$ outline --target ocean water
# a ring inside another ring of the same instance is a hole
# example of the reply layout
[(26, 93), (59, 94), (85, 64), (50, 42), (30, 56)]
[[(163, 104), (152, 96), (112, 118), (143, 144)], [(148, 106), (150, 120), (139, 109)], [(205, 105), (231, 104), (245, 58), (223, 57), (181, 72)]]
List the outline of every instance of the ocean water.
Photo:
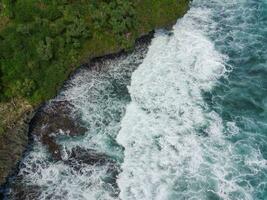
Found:
[[(53, 161), (45, 148), (40, 143), (36, 142), (33, 149), (23, 160), (18, 176), (18, 183), (28, 188), (38, 188), (37, 199), (91, 200), (95, 199), (106, 200), (114, 199), (129, 200), (261, 200), (267, 199), (267, 0), (193, 0), (187, 14), (177, 22), (171, 31), (157, 30), (147, 50), (146, 45), (138, 47), (132, 54), (109, 60), (101, 64), (100, 70), (83, 68), (67, 83), (65, 88), (54, 101), (70, 101), (73, 106), (73, 113), (89, 129), (85, 136), (77, 138), (65, 138), (58, 141), (63, 147), (62, 151), (67, 161), (69, 151), (77, 146), (104, 154), (116, 164), (95, 165), (81, 164), (77, 170), (63, 161)], [(15, 188), (10, 188), (9, 199), (14, 199)], [(115, 170), (117, 174), (111, 172)]]
[(125, 115), (121, 123), (121, 129), (116, 139), (125, 149), (122, 170), (117, 181), (120, 189), (120, 198), (133, 200), (144, 199), (250, 199), (267, 199), (267, 162), (266, 158), (267, 138), (266, 126), (267, 122), (266, 103), (267, 97), (266, 66), (267, 6), (266, 1), (239, 0), (229, 1), (192, 1), (191, 9), (182, 19), (178, 21), (172, 33), (157, 32), (146, 57), (143, 62), (133, 74), (131, 80), (130, 92), (132, 101), (127, 107)]
[[(82, 67), (65, 85), (63, 89), (56, 98), (47, 103), (47, 107), (56, 102), (63, 102), (68, 101), (71, 106), (67, 105), (71, 110), (70, 114), (89, 130), (84, 134), (86, 135), (75, 137), (62, 136), (57, 138), (57, 143), (62, 146), (61, 151), (63, 159), (58, 161), (53, 160), (46, 147), (42, 145), (36, 136), (32, 149), (25, 157), (22, 161), (17, 177), (10, 184), (6, 199), (13, 199), (64, 200), (91, 200), (96, 199), (111, 200), (118, 199), (119, 189), (116, 183), (116, 175), (120, 170), (120, 165), (123, 161), (123, 147), (116, 142), (116, 136), (120, 128), (120, 122), (125, 112), (126, 105), (130, 102), (130, 96), (126, 86), (130, 84), (131, 73), (141, 64), (147, 50), (147, 43), (138, 45), (132, 54), (128, 55), (121, 55), (114, 59), (103, 59), (89, 67)], [(90, 157), (90, 152), (105, 156), (108, 161), (101, 164), (102, 161), (90, 163), (86, 162), (86, 156)], [(79, 154), (84, 152), (88, 154), (77, 160), (71, 158), (73, 149)], [(75, 150), (79, 147), (79, 151)]]

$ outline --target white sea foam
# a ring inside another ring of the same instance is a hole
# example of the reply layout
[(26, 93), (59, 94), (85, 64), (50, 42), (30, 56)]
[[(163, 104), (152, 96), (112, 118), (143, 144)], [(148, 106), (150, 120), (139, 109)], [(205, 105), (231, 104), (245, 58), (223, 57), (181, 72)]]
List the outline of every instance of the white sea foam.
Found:
[[(238, 127), (234, 121), (224, 121), (221, 116), (209, 107), (203, 98), (203, 92), (210, 92), (222, 77), (227, 77), (230, 68), (227, 64), (228, 57), (221, 53), (231, 50), (245, 58), (247, 53), (242, 51), (249, 44), (247, 30), (253, 30), (253, 25), (249, 24), (252, 17), (251, 13), (252, 7), (244, 4), (254, 2), (249, 0), (196, 0), (192, 2), (191, 8), (184, 18), (179, 20), (172, 31), (158, 31), (143, 62), (142, 57), (147, 52), (141, 48), (134, 54), (101, 64), (101, 69), (90, 69), (84, 68), (69, 81), (66, 87), (54, 101), (69, 101), (73, 106), (73, 115), (81, 120), (88, 130), (84, 137), (73, 138), (63, 137), (58, 141), (62, 146), (63, 161), (53, 161), (44, 147), (39, 142), (25, 159), (19, 173), (20, 181), (22, 187), (39, 190), (40, 194), (37, 199), (98, 200), (113, 200), (118, 199), (118, 192), (120, 200), (175, 200), (182, 199), (213, 200), (217, 199), (232, 200), (248, 200), (257, 198), (257, 192), (263, 192), (266, 188), (266, 182), (261, 182), (267, 171), (267, 162), (256, 143), (258, 139), (263, 140), (267, 138), (255, 137), (250, 132), (246, 132)], [(76, 166), (79, 170), (66, 163), (69, 157), (69, 151), (78, 146), (84, 150), (92, 149), (107, 156), (117, 162), (117, 166), (123, 161), (120, 174), (117, 181), (119, 188), (105, 179), (110, 176), (110, 169), (108, 165), (99, 166), (82, 163)], [(255, 128), (260, 123), (249, 118), (243, 117), (245, 126)], [(130, 84), (130, 76), (132, 75), (131, 86), (128, 87), (131, 97), (131, 102), (125, 86)], [(232, 141), (228, 139), (232, 136), (239, 138)], [(141, 62), (142, 63), (133, 74), (132, 73)], [(124, 118), (125, 108), (128, 103), (127, 109)], [(237, 17), (240, 23), (235, 22)], [(239, 37), (242, 33), (245, 37)]]
[[(224, 133), (225, 127), (221, 118), (216, 112), (210, 110), (203, 99), (202, 93), (210, 91), (221, 77), (226, 75), (229, 67), (226, 65), (227, 57), (216, 50), (213, 43), (209, 38), (207, 32), (216, 29), (217, 24), (212, 20), (213, 16), (212, 10), (204, 6), (200, 6), (196, 3), (184, 17), (178, 21), (171, 33), (160, 31), (156, 33), (146, 57), (143, 62), (133, 74), (129, 91), (131, 95), (132, 101), (128, 106), (121, 124), (121, 129), (116, 139), (125, 149), (122, 170), (117, 182), (121, 191), (120, 198), (124, 200), (139, 200), (192, 199), (251, 199), (252, 188), (247, 184), (239, 184), (241, 180), (236, 163), (235, 147), (228, 141)], [(226, 128), (229, 134), (238, 134), (238, 129), (233, 122), (228, 122)], [(248, 160), (249, 165), (255, 163)]]
[(74, 107), (74, 115), (79, 115), (85, 126), (89, 129), (85, 137), (80, 140), (65, 140), (59, 142), (68, 149), (77, 146), (85, 148), (97, 149), (99, 151), (111, 156), (120, 157), (122, 155), (120, 147), (116, 146), (116, 142), (112, 143), (120, 128), (120, 120), (124, 114), (125, 108), (130, 99), (126, 86), (130, 84), (130, 77), (132, 73), (141, 62), (146, 51), (145, 45), (140, 45), (134, 53), (126, 56), (122, 56), (116, 59), (108, 60), (97, 64), (94, 69), (89, 70), (85, 68), (80, 71), (69, 83), (66, 90), (63, 90), (56, 100), (61, 101), (67, 100), (67, 101), (71, 102)]
[[(123, 55), (116, 59), (108, 59), (102, 62), (97, 62), (92, 69), (87, 68), (83, 68), (65, 85), (65, 89), (53, 101), (68, 101), (74, 107), (71, 107), (75, 119), (80, 119), (82, 123), (88, 130), (84, 136), (75, 138), (63, 136), (59, 138), (57, 142), (61, 145), (61, 153), (63, 157), (63, 161), (56, 161), (52, 160), (50, 155), (42, 144), (36, 143), (33, 150), (25, 158), (19, 173), (20, 183), (23, 187), (38, 188), (38, 199), (43, 200), (47, 199), (86, 200), (94, 199), (109, 200), (117, 199), (119, 191), (115, 184), (114, 173), (119, 170), (118, 165), (123, 156), (122, 148), (114, 141), (120, 127), (120, 121), (124, 113), (125, 108), (130, 99), (126, 86), (130, 84), (130, 77), (132, 72), (140, 63), (146, 51), (146, 44), (141, 44), (131, 55)], [(104, 154), (110, 159), (118, 164), (108, 163), (102, 165), (81, 163), (67, 163), (72, 149), (78, 147), (85, 150), (94, 150), (100, 154)]]
[(31, 190), (37, 187), (40, 192), (40, 195), (38, 195), (38, 199), (41, 200), (49, 199), (54, 200), (63, 199), (70, 200), (77, 199), (81, 200), (88, 199), (103, 199), (107, 200), (118, 199), (114, 195), (118, 191), (114, 191), (113, 186), (108, 184), (103, 180), (107, 175), (109, 170), (108, 166), (98, 166), (92, 165), (80, 164), (80, 170), (78, 170), (73, 167), (63, 163), (64, 162), (52, 162), (44, 147), (39, 144), (34, 147), (34, 151), (29, 155), (26, 158), (23, 162), (25, 166), (20, 170), (19, 175), (23, 177), (23, 182), (20, 184), (26, 184)]

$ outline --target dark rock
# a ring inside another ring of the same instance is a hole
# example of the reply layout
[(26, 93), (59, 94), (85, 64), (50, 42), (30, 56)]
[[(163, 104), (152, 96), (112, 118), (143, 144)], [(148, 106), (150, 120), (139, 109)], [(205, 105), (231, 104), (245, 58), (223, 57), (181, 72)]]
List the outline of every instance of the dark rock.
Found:
[(33, 110), (29, 110), (22, 116), (20, 120), (16, 122), (15, 126), (7, 130), (5, 134), (1, 135), (0, 136), (0, 184), (1, 186), (5, 182), (7, 177), (13, 173), (17, 166), (19, 161), (27, 147), (28, 143), (28, 131), (29, 127), (28, 125), (34, 113)]
[(78, 120), (71, 117), (71, 112), (72, 112), (71, 108), (72, 106), (69, 102), (65, 101), (54, 101), (46, 105), (37, 112), (32, 121), (30, 131), (32, 135), (36, 137), (36, 139), (40, 141), (45, 145), (46, 145), (53, 158), (56, 160), (60, 160), (61, 158), (60, 145), (56, 143), (56, 138), (60, 136), (71, 136), (71, 137), (83, 135), (87, 130), (87, 129), (83, 127), (77, 122)]
[(48, 134), (44, 134), (41, 138), (42, 143), (47, 146), (49, 151), (52, 155), (55, 160), (59, 160), (61, 159), (60, 146), (61, 145), (59, 145), (55, 142), (55, 138), (51, 136)]
[(108, 156), (102, 153), (99, 153), (94, 150), (90, 149), (84, 149), (80, 147), (77, 147), (72, 149), (70, 154), (68, 158), (65, 162), (66, 163), (70, 165), (71, 165), (74, 163), (92, 165), (104, 165), (108, 163), (116, 165), (115, 164), (115, 162), (109, 158), (108, 157)]
[[(120, 171), (118, 164), (113, 160), (109, 157), (103, 153), (99, 153), (94, 150), (90, 149), (84, 149), (80, 147), (75, 147), (69, 152), (68, 159), (61, 161), (65, 164), (69, 166), (73, 169), (73, 173), (82, 173), (82, 169), (88, 165), (97, 166), (103, 166), (107, 168), (107, 174), (109, 174), (109, 179), (104, 181), (107, 182), (114, 187), (112, 188), (119, 188), (116, 184), (116, 178)], [(40, 196), (44, 188), (37, 186), (33, 184), (28, 185), (23, 182), (23, 174), (19, 174), (10, 186), (11, 186), (12, 190), (7, 196), (9, 200), (36, 200), (40, 199)], [(57, 199), (64, 199), (64, 192), (55, 198)], [(46, 196), (46, 199), (51, 199), (52, 196)]]
[(84, 166), (84, 165), (103, 166), (107, 167), (107, 174), (109, 174), (109, 180), (106, 179), (105, 182), (107, 182), (113, 186), (114, 188), (118, 188), (118, 186), (116, 182), (117, 177), (120, 172), (120, 168), (118, 164), (104, 153), (99, 153), (94, 150), (90, 149), (84, 149), (80, 147), (77, 147), (72, 149), (67, 160), (64, 161), (64, 163), (70, 166), (76, 171), (80, 171)]
[(39, 186), (33, 185), (28, 185), (21, 183), (17, 183), (12, 186), (12, 194), (11, 192), (8, 196), (8, 199), (17, 200), (38, 200), (40, 196), (41, 192), (41, 188)]

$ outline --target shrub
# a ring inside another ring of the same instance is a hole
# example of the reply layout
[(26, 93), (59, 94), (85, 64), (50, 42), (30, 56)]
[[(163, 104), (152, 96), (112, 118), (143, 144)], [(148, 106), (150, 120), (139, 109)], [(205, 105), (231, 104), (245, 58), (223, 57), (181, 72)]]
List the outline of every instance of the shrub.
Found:
[(15, 16), (15, 20), (19, 22), (26, 22), (33, 21), (34, 19), (34, 17), (38, 16), (41, 12), (40, 13), (40, 8), (39, 10), (37, 6), (36, 8), (36, 3), (33, 2), (35, 1), (29, 0), (17, 0), (15, 4), (11, 6), (13, 6), (14, 7), (13, 12)]
[(34, 81), (27, 78), (23, 80), (18, 80), (13, 83), (10, 88), (11, 93), (13, 97), (21, 96), (26, 97), (27, 97), (31, 96), (33, 92), (36, 88), (36, 85)]
[(90, 36), (89, 33), (89, 28), (86, 24), (83, 19), (75, 18), (72, 23), (67, 26), (66, 37), (67, 35), (67, 40), (71, 41), (71, 38), (88, 38)]
[(16, 0), (1, 0), (0, 3), (0, 16), (3, 15), (1, 16), (6, 16), (12, 18), (14, 17), (14, 7)]
[(49, 61), (51, 58), (52, 60), (53, 54), (53, 45), (52, 47), (53, 40), (51, 39), (52, 38), (46, 37), (44, 41), (43, 40), (39, 42), (37, 48), (36, 47), (38, 55), (40, 60)]
[[(0, 29), (0, 101), (4, 99), (9, 99), (15, 96), (25, 96), (31, 103), (36, 104), (51, 97), (80, 60), (86, 56), (98, 56), (110, 50), (114, 50), (122, 47), (127, 48), (131, 48), (136, 34), (151, 30), (151, 25), (156, 26), (153, 21), (162, 21), (158, 24), (164, 23), (165, 17), (159, 17), (163, 13), (169, 20), (177, 15), (168, 14), (161, 12), (157, 12), (164, 6), (164, 11), (174, 6), (168, 5), (177, 5), (177, 0), (171, 0), (162, 1), (154, 0), (141, 0), (143, 1), (125, 0), (0, 0), (1, 14), (10, 21), (4, 28)], [(142, 20), (142, 27), (136, 22), (140, 22), (140, 15)], [(182, 3), (188, 0), (181, 0)], [(151, 13), (151, 9), (156, 12)], [(134, 13), (138, 11), (138, 16)]]

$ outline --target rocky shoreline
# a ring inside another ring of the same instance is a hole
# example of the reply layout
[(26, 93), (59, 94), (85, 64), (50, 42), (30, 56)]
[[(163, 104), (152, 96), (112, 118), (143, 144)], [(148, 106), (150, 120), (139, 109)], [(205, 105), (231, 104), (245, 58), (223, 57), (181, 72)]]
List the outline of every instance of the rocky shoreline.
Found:
[[(60, 131), (55, 135), (45, 134), (43, 128), (37, 126), (33, 129), (35, 121), (38, 117), (45, 118), (43, 122), (50, 123), (54, 117), (56, 122), (60, 117), (61, 125), (59, 126), (65, 125), (72, 130), (68, 133), (74, 136), (78, 133), (81, 134), (86, 130), (82, 130), (83, 128), (72, 122), (72, 119), (65, 115), (61, 120), (60, 114), (53, 113), (51, 112), (47, 113), (40, 111), (48, 104), (44, 102), (48, 97), (35, 102), (28, 102), (31, 100), (20, 97), (13, 97), (10, 101), (4, 102), (0, 102), (0, 186), (0, 199), (2, 199), (4, 194), (14, 176), (16, 176), (21, 161), (32, 147), (34, 135), (33, 130), (35, 129), (36, 134), (52, 154), (55, 160), (62, 158), (59, 152), (60, 147), (55, 143), (56, 137), (60, 136)], [(144, 4), (144, 8), (139, 6), (138, 18), (139, 24), (137, 24), (137, 38), (132, 38), (130, 42), (140, 43), (150, 41), (153, 36), (153, 29), (162, 27), (169, 28), (173, 25), (178, 17), (182, 17), (186, 12), (189, 7), (187, 0), (177, 3), (178, 7), (164, 14), (157, 13), (158, 8), (156, 7), (152, 9), (149, 5)], [(128, 53), (115, 43), (109, 44), (109, 38), (104, 38), (105, 40), (100, 39), (87, 44), (88, 49), (80, 55), (82, 55), (77, 66), (81, 66), (89, 67), (94, 63), (106, 58), (115, 58), (120, 55)], [(70, 66), (68, 73), (67, 81), (78, 71), (75, 66)], [(51, 125), (45, 128), (52, 131), (58, 130), (59, 125)], [(168, 10), (168, 4), (162, 4), (167, 6), (161, 9)], [(64, 87), (63, 81), (61, 78), (60, 86)], [(149, 12), (143, 12), (148, 9)], [(49, 98), (53, 97), (49, 94)], [(99, 43), (101, 47), (98, 48)]]
[[(62, 154), (62, 146), (56, 141), (60, 137), (75, 137), (82, 136), (87, 130), (79, 121), (79, 119), (73, 118), (71, 109), (72, 105), (67, 101), (50, 101), (38, 109), (30, 122), (29, 135), (30, 138), (29, 143), (24, 155), (31, 151), (31, 148), (34, 143), (41, 143), (45, 146), (54, 162), (61, 161), (65, 164), (72, 167), (75, 172), (81, 170), (81, 166), (88, 165), (97, 166), (108, 165), (111, 171), (114, 175), (114, 177), (119, 173), (119, 169), (115, 162), (114, 162), (105, 155), (97, 152), (93, 150), (89, 150), (78, 147), (71, 150), (71, 152), (64, 152), (69, 155), (66, 159)], [(2, 190), (9, 199), (38, 199), (41, 190), (38, 186), (34, 187), (23, 184), (21, 182), (23, 175), (18, 174), (19, 169), (21, 164), (19, 164), (15, 173), (10, 176), (5, 186), (7, 188), (12, 188), (12, 192), (6, 190)]]
[[(7, 148), (9, 143), (13, 142), (5, 139), (6, 145), (1, 147), (6, 148), (7, 155), (11, 154), (16, 155), (12, 161), (12, 162), (2, 165), (6, 167), (2, 169), (1, 176), (0, 199), (10, 192), (7, 190), (11, 185), (15, 190), (13, 198), (17, 200), (16, 196), (22, 197), (29, 194), (29, 188), (24, 187), (14, 181), (14, 178), (19, 179), (17, 176), (19, 170), (20, 162), (31, 149), (34, 142), (40, 142), (45, 146), (46, 146), (51, 156), (55, 161), (62, 160), (62, 154), (61, 156), (60, 145), (55, 141), (59, 137), (76, 137), (81, 136), (86, 132), (86, 128), (79, 123), (77, 123), (78, 120), (73, 118), (71, 114), (71, 103), (66, 101), (50, 101), (45, 103), (35, 110), (33, 109), (29, 110), (22, 119), (22, 123), (15, 125), (16, 129), (12, 131), (12, 138), (22, 143), (15, 148)], [(87, 164), (103, 164), (108, 162), (112, 169), (115, 169), (114, 174), (118, 174), (118, 169), (112, 161), (104, 155), (98, 153), (93, 151), (86, 151), (82, 149), (76, 148), (75, 151), (69, 152), (70, 155), (68, 160), (64, 160), (65, 163), (73, 164), (73, 167), (78, 167), (77, 163), (84, 162)], [(94, 58), (89, 60), (80, 67), (101, 67), (101, 62), (110, 59), (115, 59), (121, 56), (127, 55), (130, 53), (123, 50), (121, 51)], [(135, 47), (141, 44), (146, 44), (148, 45), (153, 37), (154, 31), (151, 32), (143, 36), (136, 40)], [(3, 154), (5, 158), (11, 158), (0, 152), (0, 162), (4, 162)], [(38, 192), (38, 188), (34, 188), (37, 190), (32, 190), (30, 193), (34, 193), (32, 197), (36, 196)], [(79, 70), (79, 68), (69, 76), (68, 80), (72, 78)], [(14, 133), (22, 138), (19, 139), (14, 137)], [(66, 84), (65, 83), (62, 88), (63, 91)]]
[(34, 111), (32, 107), (28, 106), (30, 107), (26, 108), (22, 116), (20, 116), (18, 121), (10, 127), (8, 129), (6, 133), (6, 134), (0, 136), (0, 185), (3, 184), (3, 187), (0, 187), (0, 200), (1, 198), (1, 192), (2, 194), (5, 188), (5, 182), (7, 182), (8, 178), (14, 176), (12, 175), (16, 174), (16, 170), (18, 167), (19, 162), (18, 161), (22, 158), (30, 143), (29, 129), (29, 125), (34, 115)]

